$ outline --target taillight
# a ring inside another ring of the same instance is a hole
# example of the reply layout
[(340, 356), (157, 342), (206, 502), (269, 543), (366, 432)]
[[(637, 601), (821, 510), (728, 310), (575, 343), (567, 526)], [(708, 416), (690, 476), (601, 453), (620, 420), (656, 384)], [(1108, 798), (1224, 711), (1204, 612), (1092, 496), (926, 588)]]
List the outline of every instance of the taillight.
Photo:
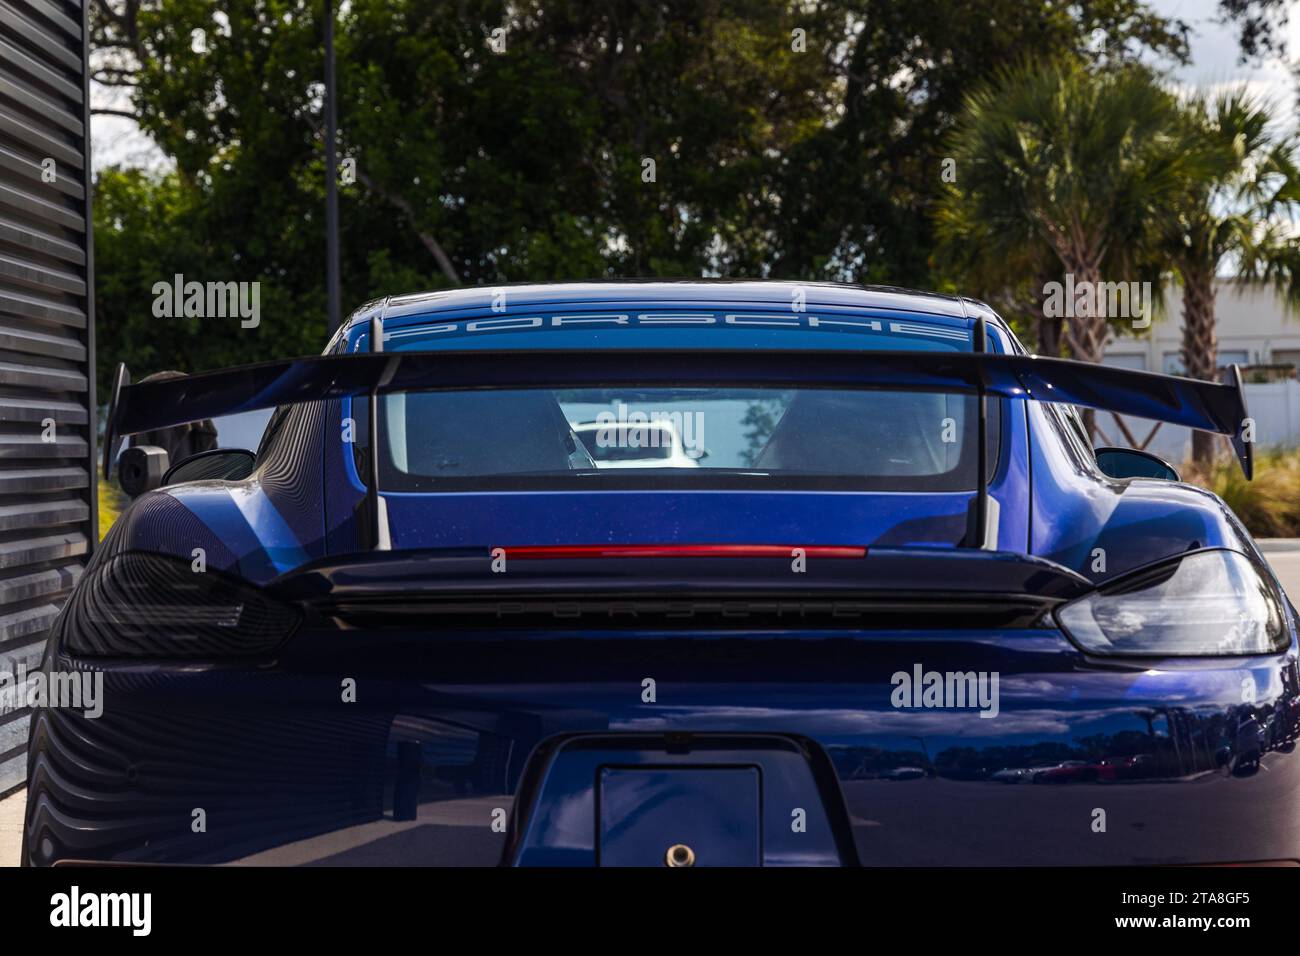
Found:
[(1057, 622), (1084, 650), (1101, 655), (1155, 656), (1219, 656), (1269, 654), (1285, 648), (1288, 639), (1280, 597), (1265, 571), (1240, 552), (1214, 549), (1191, 553), (1153, 568), (1141, 570), (1057, 609)]
[(153, 554), (128, 552), (112, 556), (93, 569), (74, 591), (58, 627), (62, 649), (77, 656), (148, 658), (218, 658), (262, 655), (274, 649), (292, 633), (301, 618), (294, 608), (266, 598), (259, 589), (212, 570), (197, 571), (185, 560)]

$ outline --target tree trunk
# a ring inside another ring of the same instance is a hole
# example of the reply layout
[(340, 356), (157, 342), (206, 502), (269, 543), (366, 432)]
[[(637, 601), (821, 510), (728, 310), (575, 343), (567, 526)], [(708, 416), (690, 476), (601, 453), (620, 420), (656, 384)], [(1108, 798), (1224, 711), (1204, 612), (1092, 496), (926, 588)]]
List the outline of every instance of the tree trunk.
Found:
[(1076, 297), (1069, 312), (1070, 317), (1066, 326), (1066, 337), (1073, 359), (1098, 364), (1102, 357), (1108, 328), (1106, 316), (1102, 314), (1103, 308), (1098, 292), (1100, 283), (1100, 269), (1093, 263), (1081, 263), (1072, 268)]
[(1051, 317), (1044, 315), (1039, 315), (1037, 322), (1037, 353), (1045, 356), (1058, 357), (1060, 353), (1063, 327), (1063, 320), (1058, 317)]
[(446, 278), (455, 286), (461, 285), (461, 280), (453, 264), (436, 238), (430, 233), (419, 227), (415, 210), (409, 201), (402, 195), (384, 188), (358, 167), (356, 171), (357, 179), (370, 191), (387, 201), (405, 214), (415, 234), (431, 255)]
[[(1183, 327), (1181, 357), (1186, 376), (1207, 381), (1217, 381), (1218, 356), (1215, 311), (1215, 294), (1212, 271), (1184, 270)], [(1202, 431), (1193, 431), (1193, 461), (1199, 469), (1207, 469), (1212, 465), (1215, 454), (1215, 435)]]
[(1041, 269), (1031, 288), (1032, 312), (1035, 317), (1033, 324), (1037, 339), (1037, 354), (1060, 358), (1064, 341), (1064, 314), (1049, 316), (1047, 300), (1049, 284), (1058, 280), (1059, 276), (1054, 267), (1049, 266)]
[[(1075, 297), (1067, 306), (1068, 321), (1065, 325), (1066, 340), (1074, 360), (1100, 364), (1109, 327), (1099, 296), (1100, 269), (1097, 264), (1081, 257), (1072, 265), (1068, 262), (1063, 263), (1073, 273)], [(1084, 409), (1082, 418), (1090, 436), (1095, 441), (1095, 412), (1091, 409)]]

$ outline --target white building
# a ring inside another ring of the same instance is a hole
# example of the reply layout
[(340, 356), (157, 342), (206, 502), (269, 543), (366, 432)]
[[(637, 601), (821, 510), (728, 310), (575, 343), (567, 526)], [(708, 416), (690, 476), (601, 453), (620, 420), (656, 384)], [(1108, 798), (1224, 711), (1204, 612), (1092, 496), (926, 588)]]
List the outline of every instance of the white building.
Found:
[[(1269, 288), (1228, 280), (1219, 282), (1216, 303), (1220, 366), (1235, 364), (1245, 366), (1282, 365), (1300, 367), (1300, 312), (1289, 311), (1283, 301)], [(1182, 288), (1174, 285), (1166, 290), (1163, 313), (1155, 315), (1149, 329), (1137, 335), (1113, 335), (1107, 342), (1103, 364), (1181, 375)], [(1248, 409), (1255, 420), (1260, 446), (1300, 446), (1300, 383), (1293, 372), (1288, 380), (1248, 383), (1246, 388)], [(1147, 443), (1154, 423), (1141, 420), (1125, 420), (1138, 444), (1178, 465), (1190, 454), (1190, 430), (1164, 424)], [(1099, 414), (1096, 421), (1102, 433), (1097, 442), (1108, 439), (1115, 444), (1129, 444), (1110, 414)]]
[[(1300, 313), (1289, 313), (1284, 304), (1270, 288), (1222, 280), (1218, 285), (1216, 304), (1220, 365), (1238, 364), (1245, 365), (1285, 364), (1300, 365)], [(1181, 374), (1182, 290), (1179, 285), (1166, 289), (1163, 315), (1155, 315), (1144, 337), (1114, 336), (1107, 343), (1104, 364)]]

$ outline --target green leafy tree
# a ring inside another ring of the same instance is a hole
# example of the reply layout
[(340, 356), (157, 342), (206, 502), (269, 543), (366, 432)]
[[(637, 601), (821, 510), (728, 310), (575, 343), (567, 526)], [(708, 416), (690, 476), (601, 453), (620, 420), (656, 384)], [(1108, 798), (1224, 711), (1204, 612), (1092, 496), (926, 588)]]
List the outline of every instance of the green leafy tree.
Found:
[[(453, 10), (431, 0), (355, 0), (338, 17), (341, 152), (357, 178), (341, 188), (342, 284), (345, 301), (358, 303), (379, 295), (452, 285), (616, 276), (758, 273), (763, 236), (750, 209), (769, 200), (761, 187), (790, 141), (817, 127), (825, 104), (816, 94), (834, 85), (826, 59), (790, 51), (793, 17), (781, 1), (706, 0), (671, 12), (636, 2), (517, 4), (468, 0)], [(323, 342), (323, 212), (321, 6), (289, 0), (100, 0), (93, 9), (99, 79), (127, 87), (131, 114), (175, 166), (165, 178), (108, 173), (100, 191), (113, 213), (98, 238), (101, 256), (100, 338), (103, 356), (133, 356), (136, 374), (156, 370), (156, 360), (189, 371), (232, 358), (250, 362)], [(231, 324), (161, 329), (159, 342), (193, 332), (188, 347), (162, 351), (141, 338), (139, 329), (159, 326), (150, 313), (152, 284), (176, 271), (191, 279), (262, 282), (265, 318), (256, 335)], [(500, 51), (488, 43), (497, 29), (504, 31)]]
[(1195, 157), (1180, 149), (1178, 103), (1145, 68), (1129, 65), (1112, 69), (1095, 69), (1075, 58), (1038, 65), (1029, 64), (1002, 71), (995, 81), (972, 94), (949, 142), (962, 178), (948, 186), (938, 212), (938, 231), (949, 248), (977, 244), (976, 266), (999, 263), (1002, 277), (1032, 265), (1041, 270), (1044, 248), (1054, 256), (1062, 272), (1072, 274), (1077, 286), (1093, 294), (1081, 296), (1065, 323), (1064, 337), (1074, 358), (1098, 362), (1108, 332), (1106, 312), (1098, 294), (1102, 283), (1149, 277), (1156, 226), (1196, 168)]
[[(209, 201), (208, 191), (186, 187), (178, 174), (152, 175), (143, 171), (110, 169), (101, 173), (96, 182), (93, 207), (96, 248), (96, 299), (98, 368), (101, 394), (108, 395), (109, 376), (119, 361), (127, 363), (135, 378), (164, 369), (192, 371), (255, 360), (275, 354), (301, 354), (319, 351), (325, 335), (322, 289), (304, 282), (301, 287), (288, 276), (269, 275), (258, 267), (242, 271), (247, 255), (234, 234), (212, 226), (212, 218), (224, 215), (223, 209)], [(262, 323), (255, 328), (242, 328), (238, 319), (155, 316), (155, 284), (172, 283), (177, 273), (189, 280), (258, 281)]]
[[(901, 0), (695, 0), (689, 2), (493, 0), (353, 0), (337, 14), (340, 154), (355, 164), (355, 180), (340, 189), (343, 301), (456, 284), (626, 276), (785, 276), (932, 285), (933, 206), (940, 194), (944, 140), (968, 91), (995, 63), (1029, 55), (1075, 54), (1092, 62), (1121, 63), (1142, 55), (1185, 57), (1185, 28), (1136, 0), (1097, 0), (1072, 6), (1049, 0), (938, 0), (937, 5)], [(317, 348), (325, 337), (322, 138), (323, 6), (318, 0), (91, 0), (96, 79), (122, 90), (125, 98), (104, 110), (133, 116), (170, 161), (165, 176), (105, 173), (96, 197), (112, 211), (97, 235), (101, 356), (130, 358), (136, 375), (174, 366), (186, 371)], [(180, 272), (188, 279), (261, 282), (264, 319), (257, 331), (209, 322), (190, 325), (151, 317), (152, 284)]]
[[(942, 284), (934, 269), (934, 209), (943, 197), (945, 160), (957, 157), (950, 136), (972, 90), (984, 85), (999, 65), (1070, 57), (1095, 65), (1117, 65), (1152, 57), (1169, 62), (1186, 61), (1188, 29), (1180, 21), (1160, 16), (1140, 0), (1109, 0), (1076, 4), (1037, 0), (895, 0), (835, 0), (815, 6), (841, 28), (809, 34), (824, 43), (837, 77), (824, 123), (814, 134), (791, 144), (770, 188), (778, 201), (771, 206), (768, 270), (774, 275), (929, 287)], [(954, 171), (959, 184), (967, 182), (967, 165), (959, 160)]]

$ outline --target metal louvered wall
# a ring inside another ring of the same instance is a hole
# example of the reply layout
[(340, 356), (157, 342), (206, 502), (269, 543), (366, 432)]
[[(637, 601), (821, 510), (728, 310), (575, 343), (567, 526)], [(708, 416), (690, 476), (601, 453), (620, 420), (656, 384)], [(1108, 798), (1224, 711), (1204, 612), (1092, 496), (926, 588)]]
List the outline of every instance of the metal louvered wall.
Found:
[[(95, 539), (96, 515), (93, 315), (90, 223), (86, 12), (83, 0), (0, 0), (0, 671), (15, 673), (21, 663), (34, 669), (41, 659), (46, 629), (74, 583)], [(0, 796), (18, 787), (24, 778), (28, 713), (0, 704)]]

